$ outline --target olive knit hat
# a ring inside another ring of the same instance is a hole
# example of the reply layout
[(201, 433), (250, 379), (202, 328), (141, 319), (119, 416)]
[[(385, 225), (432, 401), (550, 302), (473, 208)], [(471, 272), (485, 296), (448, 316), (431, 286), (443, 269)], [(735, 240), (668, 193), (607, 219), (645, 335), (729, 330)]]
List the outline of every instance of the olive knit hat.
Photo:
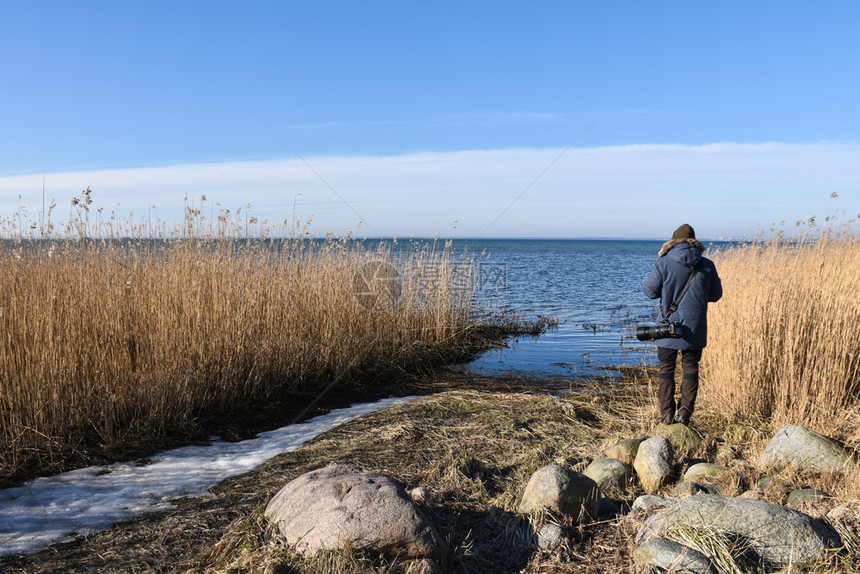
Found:
[(685, 223), (676, 229), (672, 235), (672, 239), (695, 239), (695, 234), (694, 230), (690, 225)]

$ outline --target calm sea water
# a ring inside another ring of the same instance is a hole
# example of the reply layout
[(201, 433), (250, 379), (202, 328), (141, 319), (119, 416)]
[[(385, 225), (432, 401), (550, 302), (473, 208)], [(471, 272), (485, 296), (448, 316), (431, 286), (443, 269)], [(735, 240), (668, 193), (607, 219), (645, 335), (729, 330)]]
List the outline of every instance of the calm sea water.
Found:
[(642, 286), (653, 265), (663, 241), (603, 240), (459, 240), (454, 242), (455, 253), (464, 249), (478, 256), (482, 269), (479, 295), (485, 305), (498, 309), (522, 311), (527, 317), (547, 316), (558, 318), (558, 327), (538, 337), (520, 337), (509, 342), (508, 348), (489, 352), (469, 364), (458, 367), (468, 371), (498, 374), (523, 374), (570, 379), (596, 374), (606, 374), (605, 369), (620, 365), (652, 364), (656, 359), (653, 343), (635, 340), (635, 325), (654, 322), (658, 305), (643, 294)]

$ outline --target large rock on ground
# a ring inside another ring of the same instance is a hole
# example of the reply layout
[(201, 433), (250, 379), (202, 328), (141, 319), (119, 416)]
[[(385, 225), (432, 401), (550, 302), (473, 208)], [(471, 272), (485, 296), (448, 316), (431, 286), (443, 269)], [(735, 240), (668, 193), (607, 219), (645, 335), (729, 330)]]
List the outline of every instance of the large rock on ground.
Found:
[(668, 439), (671, 443), (675, 453), (682, 454), (693, 452), (701, 446), (703, 439), (702, 435), (695, 429), (691, 426), (680, 424), (658, 424), (651, 433), (655, 436), (661, 436)]
[(653, 437), (644, 441), (640, 445), (633, 465), (642, 486), (646, 493), (653, 494), (662, 486), (671, 481), (674, 476), (674, 468), (672, 463), (673, 455), (672, 444), (664, 437)]
[(596, 459), (590, 463), (583, 473), (597, 483), (603, 496), (609, 493), (618, 493), (624, 489), (626, 485), (626, 479), (631, 474), (631, 469), (629, 465), (619, 460), (612, 458), (605, 457)]
[(633, 464), (639, 446), (647, 437), (626, 439), (614, 444), (606, 449), (604, 453), (606, 457), (619, 460), (629, 465)]
[(672, 529), (678, 527), (704, 527), (717, 530), (745, 541), (749, 544), (751, 559), (769, 566), (802, 565), (809, 564), (825, 556), (827, 549), (841, 546), (840, 539), (829, 526), (803, 513), (774, 504), (741, 498), (729, 498), (716, 495), (700, 494), (680, 501), (646, 521), (637, 536), (637, 545), (645, 543), (649, 539), (663, 537)]
[(851, 457), (836, 441), (798, 425), (786, 425), (776, 433), (758, 459), (758, 465), (763, 468), (772, 467), (782, 467), (791, 465), (804, 470), (822, 470), (826, 471), (841, 470), (851, 463)]
[(694, 481), (708, 481), (717, 480), (729, 473), (730, 469), (726, 466), (704, 462), (691, 465), (683, 476), (683, 480)]
[(277, 525), (282, 535), (288, 542), (297, 544), (298, 550), (314, 552), (320, 549), (334, 549), (348, 542), (355, 548), (392, 556), (443, 559), (447, 553), (446, 544), (433, 526), (400, 486), (388, 477), (378, 473), (366, 471), (354, 465), (334, 465), (306, 473), (287, 484), (268, 504), (264, 514)]
[(666, 538), (651, 538), (636, 547), (633, 554), (633, 558), (638, 571), (647, 572), (656, 570), (662, 572), (673, 572), (695, 574), (718, 574), (718, 570), (713, 565), (710, 559), (698, 551)]
[(597, 518), (599, 509), (599, 489), (597, 483), (589, 477), (559, 465), (548, 465), (535, 472), (530, 479), (523, 494), (520, 504), (520, 510), (525, 513), (534, 512), (544, 509), (548, 509), (570, 517), (577, 520), (585, 515), (592, 518)]

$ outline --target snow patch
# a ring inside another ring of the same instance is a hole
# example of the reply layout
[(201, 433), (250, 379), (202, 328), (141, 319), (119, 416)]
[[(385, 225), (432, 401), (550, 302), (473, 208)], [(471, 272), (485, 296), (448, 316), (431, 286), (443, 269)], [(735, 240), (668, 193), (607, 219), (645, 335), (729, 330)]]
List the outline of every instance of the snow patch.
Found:
[(95, 533), (114, 524), (146, 513), (171, 508), (171, 500), (182, 497), (202, 497), (208, 493), (208, 489), (228, 477), (253, 470), (266, 460), (280, 453), (296, 450), (323, 432), (360, 416), (394, 405), (408, 402), (417, 397), (402, 397), (355, 405), (275, 430), (262, 433), (253, 439), (232, 443), (218, 441), (210, 445), (180, 447), (139, 461), (84, 468), (53, 476), (35, 479), (19, 487), (0, 490), (0, 557), (34, 553), (52, 544)]

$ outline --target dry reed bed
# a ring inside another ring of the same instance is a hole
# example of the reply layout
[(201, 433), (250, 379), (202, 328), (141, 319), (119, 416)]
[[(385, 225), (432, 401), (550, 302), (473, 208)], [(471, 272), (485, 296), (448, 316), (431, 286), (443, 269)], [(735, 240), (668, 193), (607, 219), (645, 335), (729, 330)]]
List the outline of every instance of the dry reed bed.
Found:
[(472, 352), (480, 342), (473, 308), (471, 271), (442, 244), (429, 243), (409, 249), (367, 248), (362, 242), (348, 239), (300, 239), (273, 241), (227, 238), (164, 239), (108, 240), (87, 238), (87, 222), (75, 228), (79, 237), (60, 240), (18, 239), (0, 242), (0, 467), (7, 478), (24, 466), (47, 467), (87, 448), (120, 449), (133, 442), (185, 431), (200, 417), (225, 414), (238, 405), (286, 391), (323, 389), (332, 384), (389, 375)]
[(849, 232), (812, 234), (808, 232), (789, 240), (781, 236), (767, 242), (747, 244), (717, 253), (714, 258), (724, 286), (724, 298), (709, 309), (709, 345), (703, 357), (703, 399), (729, 418), (742, 419), (752, 417), (772, 423), (776, 427), (789, 423), (805, 425), (818, 431), (856, 444), (860, 438), (860, 289), (860, 238)]

